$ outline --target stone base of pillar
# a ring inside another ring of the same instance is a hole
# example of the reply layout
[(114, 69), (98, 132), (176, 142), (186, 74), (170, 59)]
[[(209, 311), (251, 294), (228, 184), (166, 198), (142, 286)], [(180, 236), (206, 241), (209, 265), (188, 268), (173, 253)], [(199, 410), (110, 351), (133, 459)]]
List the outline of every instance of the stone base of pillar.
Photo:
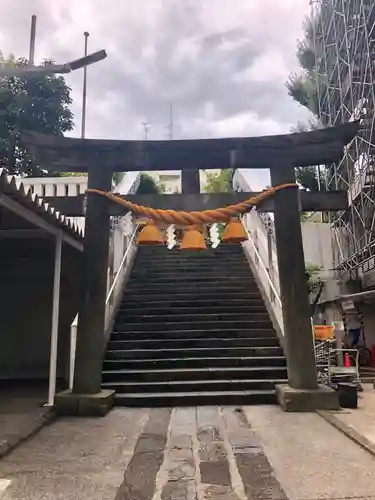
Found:
[(277, 399), (283, 410), (287, 412), (312, 412), (316, 410), (336, 410), (340, 408), (338, 396), (337, 392), (328, 387), (319, 385), (317, 389), (311, 390), (294, 389), (285, 384), (276, 386)]
[(104, 390), (96, 394), (75, 394), (70, 390), (59, 393), (55, 395), (55, 409), (59, 415), (82, 416), (94, 416), (101, 417), (106, 415), (114, 405), (115, 393), (114, 391)]

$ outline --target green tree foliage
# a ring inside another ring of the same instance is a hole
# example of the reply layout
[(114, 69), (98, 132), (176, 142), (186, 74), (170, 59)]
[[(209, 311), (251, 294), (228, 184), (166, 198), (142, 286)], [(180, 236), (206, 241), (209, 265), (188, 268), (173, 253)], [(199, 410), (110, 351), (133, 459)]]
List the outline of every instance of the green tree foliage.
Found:
[[(308, 109), (312, 113), (313, 117), (306, 123), (299, 122), (292, 130), (292, 132), (305, 132), (318, 129), (322, 126), (319, 120), (319, 106), (317, 88), (318, 86), (315, 55), (313, 38), (314, 34), (314, 20), (310, 18), (305, 20), (303, 27), (304, 33), (304, 40), (299, 40), (297, 46), (297, 56), (302, 70), (300, 74), (294, 73), (290, 75), (286, 85), (289, 95), (297, 102)], [(314, 191), (325, 188), (324, 183), (324, 177), (325, 173), (321, 168), (320, 175), (315, 167), (296, 168), (296, 177), (299, 183), (305, 188)]]
[(163, 192), (163, 188), (157, 185), (157, 184), (153, 178), (149, 175), (145, 173), (141, 173), (140, 183), (137, 192), (137, 194), (160, 194)]
[(290, 74), (288, 81), (286, 83), (289, 95), (297, 102), (311, 111), (316, 117), (319, 113), (319, 106), (317, 88), (317, 79), (316, 62), (313, 39), (314, 31), (314, 22), (312, 18), (307, 18), (304, 23), (303, 27), (304, 35), (303, 39), (298, 41), (297, 50), (297, 55), (302, 71), (300, 74), (294, 73)]
[(232, 192), (233, 190), (232, 182), (233, 176), (233, 169), (223, 169), (218, 172), (212, 172), (206, 171), (206, 184), (204, 190), (208, 193), (219, 193)]
[(313, 315), (315, 311), (317, 305), (320, 299), (325, 284), (324, 280), (320, 276), (320, 272), (322, 271), (322, 267), (309, 263), (305, 263), (305, 277), (306, 279), (311, 302), (310, 303), (311, 311), (311, 315)]
[(117, 186), (126, 174), (123, 172), (115, 172), (113, 175), (113, 181), (114, 181)]
[(316, 167), (296, 167), (296, 178), (299, 183), (306, 189), (313, 191), (319, 191), (319, 182), (318, 175)]
[[(72, 101), (69, 87), (62, 76), (48, 76), (40, 75), (9, 77), (0, 77), (0, 167), (8, 169), (9, 173), (36, 176), (52, 174), (41, 170), (28, 153), (22, 141), (22, 135), (25, 130), (35, 131), (60, 137), (63, 133), (73, 129), (73, 115), (70, 109)], [(15, 58), (11, 56), (5, 59), (0, 52), (0, 63), (11, 66), (24, 67), (29, 63), (25, 58)], [(45, 61), (44, 65), (49, 65), (53, 61)]]
[(305, 268), (305, 276), (307, 281), (309, 293), (316, 292), (319, 288), (323, 281), (322, 280), (320, 276), (320, 272), (322, 271), (322, 267), (314, 264), (308, 263), (306, 263)]
[(55, 172), (53, 175), (56, 177), (79, 177), (86, 176), (87, 174), (83, 172)]
[[(306, 189), (312, 191), (316, 191), (324, 188), (324, 184), (318, 173), (317, 167), (314, 166), (310, 167), (296, 167), (296, 178), (299, 183)], [(297, 133), (302, 132), (306, 132), (319, 129), (320, 125), (317, 119), (313, 117), (307, 123), (299, 122), (297, 126), (293, 127), (291, 131)]]

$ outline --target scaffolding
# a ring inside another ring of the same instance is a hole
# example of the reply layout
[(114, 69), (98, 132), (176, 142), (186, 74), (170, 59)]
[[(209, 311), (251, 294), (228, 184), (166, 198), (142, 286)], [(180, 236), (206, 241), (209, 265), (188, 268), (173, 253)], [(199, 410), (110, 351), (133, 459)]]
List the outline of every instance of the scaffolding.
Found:
[(375, 78), (375, 0), (311, 0), (311, 17), (312, 37), (314, 45), (317, 88), (317, 99), (319, 118), (323, 126), (333, 126), (349, 121), (360, 120), (361, 128), (358, 136), (347, 146), (342, 161), (325, 169), (325, 181), (327, 190), (345, 189), (348, 193), (349, 203), (349, 210), (337, 214), (331, 219), (334, 255), (334, 266), (339, 272), (342, 279), (354, 279), (375, 268), (375, 133), (374, 128), (375, 110), (374, 84)]

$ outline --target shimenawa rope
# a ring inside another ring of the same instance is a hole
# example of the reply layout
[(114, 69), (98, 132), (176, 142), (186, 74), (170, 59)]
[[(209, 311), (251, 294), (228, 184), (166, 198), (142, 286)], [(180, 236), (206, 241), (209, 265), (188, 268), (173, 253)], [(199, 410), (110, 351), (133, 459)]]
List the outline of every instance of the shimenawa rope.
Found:
[(165, 224), (188, 225), (221, 222), (225, 222), (236, 216), (241, 215), (282, 189), (293, 188), (298, 188), (298, 185), (294, 183), (289, 183), (269, 188), (258, 195), (236, 204), (211, 210), (197, 211), (191, 211), (191, 212), (171, 210), (157, 209), (136, 204), (130, 201), (123, 199), (111, 192), (107, 192), (96, 189), (87, 189), (87, 193), (93, 193), (102, 196), (134, 213)]

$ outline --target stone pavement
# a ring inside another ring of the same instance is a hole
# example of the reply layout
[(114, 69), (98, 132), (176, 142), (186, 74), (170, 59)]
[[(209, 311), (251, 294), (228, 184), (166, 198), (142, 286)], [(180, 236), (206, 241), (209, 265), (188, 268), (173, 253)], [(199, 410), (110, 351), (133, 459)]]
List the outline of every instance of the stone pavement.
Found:
[(351, 441), (316, 414), (286, 414), (276, 407), (219, 407), (136, 409), (116, 409), (103, 419), (60, 419), (0, 461), (0, 500), (74, 500), (251, 500), (366, 499), (375, 498), (375, 458)]

